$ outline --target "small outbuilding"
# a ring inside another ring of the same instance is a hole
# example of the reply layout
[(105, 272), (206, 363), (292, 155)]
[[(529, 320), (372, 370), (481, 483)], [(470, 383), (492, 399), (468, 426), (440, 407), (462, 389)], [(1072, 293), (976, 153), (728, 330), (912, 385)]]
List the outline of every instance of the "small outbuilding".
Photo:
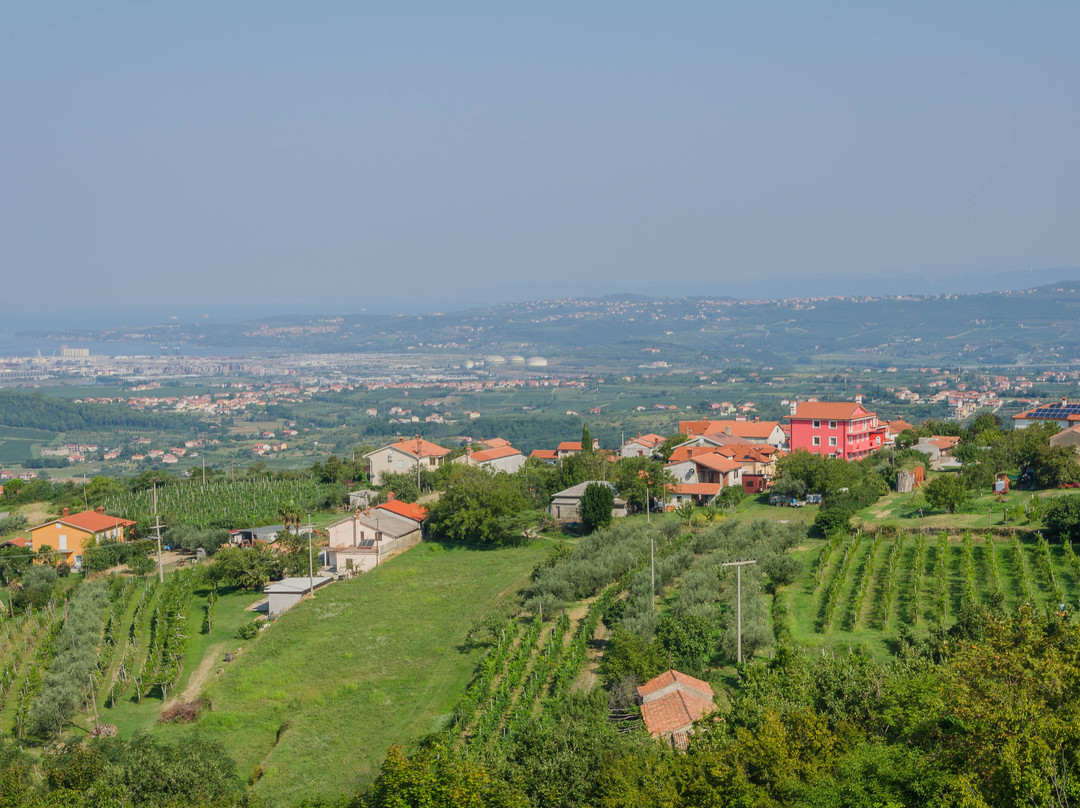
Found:
[(335, 578), (328, 576), (315, 576), (312, 580), (307, 577), (291, 577), (270, 584), (263, 590), (268, 596), (268, 613), (271, 618), (276, 617), (288, 610), (310, 593), (332, 582)]
[(708, 683), (672, 669), (656, 677), (638, 688), (638, 693), (642, 700), (641, 711), (645, 726), (652, 736), (663, 740), (677, 749), (686, 750), (693, 723), (715, 710), (713, 690)]
[[(557, 521), (561, 523), (575, 523), (581, 521), (580, 508), (580, 501), (589, 485), (596, 484), (609, 486), (614, 493), (615, 487), (611, 483), (600, 481), (586, 481), (554, 494), (548, 509), (549, 514)], [(615, 496), (611, 515), (616, 519), (627, 516), (627, 501)]]

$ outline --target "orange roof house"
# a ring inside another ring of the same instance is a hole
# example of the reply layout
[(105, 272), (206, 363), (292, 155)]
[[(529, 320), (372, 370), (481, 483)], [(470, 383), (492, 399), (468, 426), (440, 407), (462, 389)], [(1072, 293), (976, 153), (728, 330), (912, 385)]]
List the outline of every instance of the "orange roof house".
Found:
[(88, 510), (71, 515), (65, 507), (60, 518), (30, 529), (32, 546), (39, 549), (46, 545), (56, 551), (61, 561), (76, 569), (81, 568), (83, 554), (86, 549), (104, 542), (122, 542), (127, 540), (125, 530), (136, 525), (134, 521), (106, 514), (103, 506), (94, 510)]
[(389, 492), (387, 501), (374, 507), (377, 509), (382, 509), (399, 515), (417, 522), (422, 522), (426, 517), (428, 512), (427, 508), (421, 505), (413, 503), (407, 503), (395, 498), (393, 492)]
[(697, 420), (697, 421), (679, 421), (679, 431), (688, 437), (701, 436), (722, 436), (739, 439), (753, 443), (768, 443), (778, 447), (784, 444), (784, 433), (779, 421), (741, 420)]
[(666, 741), (676, 748), (686, 750), (693, 723), (715, 710), (713, 690), (708, 683), (674, 670), (669, 670), (639, 687), (638, 692), (642, 699), (641, 712), (646, 728), (652, 736)]
[(440, 465), (450, 450), (421, 438), (417, 435), (412, 439), (399, 441), (368, 453), (363, 456), (368, 461), (372, 480), (381, 480), (386, 474), (414, 472), (419, 468), (435, 469)]

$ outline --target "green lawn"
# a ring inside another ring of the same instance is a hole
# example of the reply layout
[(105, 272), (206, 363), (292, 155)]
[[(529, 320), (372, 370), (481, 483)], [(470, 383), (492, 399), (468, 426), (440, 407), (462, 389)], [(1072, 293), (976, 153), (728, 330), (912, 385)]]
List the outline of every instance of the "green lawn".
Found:
[(505, 610), (515, 599), (534, 565), (545, 556), (551, 543), (543, 539), (514, 549), (478, 550), (426, 542), (353, 581), (336, 582), (282, 616), (219, 676), (212, 675), (206, 693), (212, 706), (192, 727), (163, 725), (154, 731), (173, 738), (195, 730), (222, 743), (237, 762), (243, 776), (260, 776), (255, 791), (276, 803), (292, 804), (303, 797), (332, 796), (354, 791), (372, 778), (392, 742), (408, 742), (445, 721), (471, 676), (480, 651), (458, 649), (473, 621), (494, 609)]
[(858, 512), (854, 522), (872, 527), (883, 526), (913, 528), (922, 525), (929, 527), (979, 528), (1009, 526), (1025, 529), (1039, 525), (1030, 525), (1026, 517), (1022, 517), (1017, 524), (1005, 520), (1003, 510), (1027, 501), (1037, 494), (1043, 500), (1077, 491), (1069, 489), (1051, 489), (1042, 491), (1012, 491), (1002, 497), (988, 492), (973, 497), (955, 515), (932, 509), (919, 491), (903, 494), (891, 492), (872, 505)]

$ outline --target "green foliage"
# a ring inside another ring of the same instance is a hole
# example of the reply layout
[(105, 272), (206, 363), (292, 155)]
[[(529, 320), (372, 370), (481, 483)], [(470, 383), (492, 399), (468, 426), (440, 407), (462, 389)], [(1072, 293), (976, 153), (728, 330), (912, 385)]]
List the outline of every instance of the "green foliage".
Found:
[(614, 492), (609, 484), (599, 482), (595, 482), (588, 485), (581, 497), (580, 504), (580, 513), (582, 524), (589, 533), (607, 526), (613, 521)]
[(33, 738), (46, 739), (57, 735), (82, 705), (91, 689), (97, 685), (91, 677), (97, 670), (98, 656), (96, 647), (102, 628), (105, 613), (109, 606), (108, 584), (101, 580), (82, 584), (68, 605), (67, 620), (58, 638), (56, 655), (44, 678), (42, 687), (30, 711), (27, 732)]
[(255, 591), (260, 591), (272, 581), (287, 577), (289, 572), (299, 562), (306, 570), (307, 558), (297, 558), (298, 554), (286, 554), (272, 547), (256, 543), (250, 547), (226, 547), (218, 551), (215, 556), (215, 562), (210, 569), (210, 574), (214, 582), (222, 586)]
[(236, 638), (243, 640), (250, 640), (257, 636), (259, 631), (260, 621), (255, 621), (243, 624), (236, 630)]
[(668, 615), (660, 619), (656, 631), (656, 638), (670, 659), (670, 666), (693, 675), (701, 675), (715, 650), (720, 631), (714, 623), (701, 615), (693, 614), (680, 615)]
[(199, 549), (204, 549), (208, 556), (213, 554), (229, 541), (229, 530), (222, 528), (200, 528), (188, 525), (178, 525), (168, 528), (164, 537), (170, 545), (177, 546), (189, 552), (194, 552)]
[(658, 639), (651, 640), (617, 627), (613, 634), (608, 647), (601, 659), (599, 673), (605, 684), (609, 687), (620, 680), (631, 677), (638, 683), (642, 683), (656, 676), (668, 667), (666, 650)]
[(26, 517), (19, 513), (11, 513), (0, 520), (0, 537), (11, 535), (17, 533), (26, 529), (29, 523)]
[(370, 790), (364, 796), (358, 807), (373, 808), (514, 808), (527, 804), (506, 785), (493, 777), (480, 765), (464, 757), (451, 747), (439, 745), (426, 747), (409, 757), (399, 745), (393, 745), (390, 749)]
[(1073, 541), (1080, 540), (1080, 494), (1070, 494), (1062, 496), (1054, 497), (1045, 508), (1043, 523), (1048, 536), (1052, 539), (1059, 541)]
[(954, 513), (969, 500), (970, 493), (963, 478), (954, 474), (942, 474), (931, 480), (923, 486), (923, 494), (930, 506), (935, 509)]
[(516, 480), (508, 475), (492, 471), (485, 468), (456, 465), (439, 500), (432, 506), (427, 522), (430, 532), (435, 536), (455, 541), (497, 544), (519, 536), (529, 521), (529, 504)]
[[(213, 480), (204, 485), (196, 479), (159, 486), (157, 494), (159, 515), (163, 524), (208, 528), (229, 529), (274, 524), (279, 521), (281, 504), (291, 502), (304, 513), (316, 510), (327, 500), (337, 502), (344, 491), (343, 486), (323, 484), (310, 477), (279, 479), (257, 477), (243, 480)], [(148, 535), (153, 521), (152, 488), (138, 488), (122, 495), (110, 497), (106, 504), (107, 511), (120, 514), (137, 521), (139, 535)]]

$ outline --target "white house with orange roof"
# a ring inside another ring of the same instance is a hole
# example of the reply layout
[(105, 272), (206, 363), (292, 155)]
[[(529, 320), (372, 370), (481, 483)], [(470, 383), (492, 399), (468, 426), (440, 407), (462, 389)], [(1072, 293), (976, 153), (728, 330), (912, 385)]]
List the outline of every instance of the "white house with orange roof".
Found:
[(665, 437), (652, 433), (644, 435), (640, 434), (626, 441), (620, 449), (620, 456), (625, 458), (628, 457), (651, 456), (665, 441)]
[(726, 487), (742, 486), (742, 466), (739, 462), (719, 454), (714, 447), (685, 447), (685, 451), (681, 452), (665, 465), (665, 469), (675, 477), (677, 483), (671, 487), (670, 492), (676, 502), (689, 500), (699, 504), (708, 504)]
[(725, 439), (735, 439), (750, 443), (766, 443), (783, 449), (787, 438), (779, 421), (763, 421), (755, 419), (711, 420), (679, 421), (679, 432), (690, 438), (697, 436), (715, 436), (718, 441)]
[(521, 451), (507, 444), (508, 445), (482, 449), (478, 451), (472, 451), (471, 447), (467, 449), (465, 454), (456, 458), (450, 462), (510, 473), (516, 472), (525, 465), (526, 459)]
[(369, 464), (371, 480), (381, 481), (384, 474), (415, 472), (417, 468), (433, 470), (441, 465), (450, 450), (416, 436), (412, 439), (399, 441), (363, 455)]

